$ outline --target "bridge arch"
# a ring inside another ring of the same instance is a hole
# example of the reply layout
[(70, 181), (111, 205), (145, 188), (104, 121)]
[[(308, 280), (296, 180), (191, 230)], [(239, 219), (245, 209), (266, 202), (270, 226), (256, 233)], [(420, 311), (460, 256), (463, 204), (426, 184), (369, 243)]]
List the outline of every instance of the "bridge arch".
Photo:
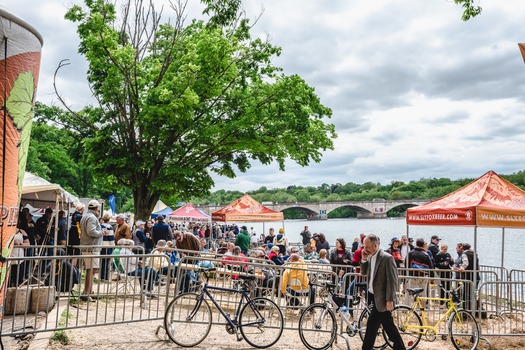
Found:
[(369, 210), (361, 206), (348, 204), (342, 204), (344, 205), (335, 206), (331, 206), (330, 209), (327, 209), (326, 215), (335, 210), (342, 208), (347, 208), (351, 209), (356, 212), (357, 219), (358, 218), (369, 218), (373, 217), (373, 213)]
[(307, 207), (299, 205), (292, 205), (294, 204), (287, 206), (281, 206), (278, 211), (284, 212), (285, 210), (292, 209), (297, 209), (304, 213), (306, 217), (306, 219), (310, 220), (314, 220), (319, 219), (319, 213)]

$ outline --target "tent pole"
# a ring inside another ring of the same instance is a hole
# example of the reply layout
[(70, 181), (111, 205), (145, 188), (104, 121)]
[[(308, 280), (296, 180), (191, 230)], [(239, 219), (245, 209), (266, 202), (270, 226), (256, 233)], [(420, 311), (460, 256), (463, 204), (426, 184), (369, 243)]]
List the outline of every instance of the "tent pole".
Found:
[(59, 221), (59, 209), (60, 211), (59, 202), (59, 192), (58, 189), (55, 193), (55, 223), (53, 235), (54, 235), (54, 239), (53, 256), (56, 256), (57, 254), (58, 235)]
[[(407, 248), (407, 254), (405, 258), (405, 268), (409, 268), (409, 256), (410, 250), (411, 249)], [(406, 228), (407, 243), (410, 244), (409, 241), (410, 236), (409, 235), (409, 226), (407, 223)]]
[[(477, 293), (478, 273), (478, 269), (480, 268), (477, 263), (478, 259), (477, 258), (477, 224), (474, 228), (474, 243), (473, 266), (474, 264), (473, 273), (473, 284), (471, 290), (471, 296), (467, 296), (471, 298), (471, 305), (472, 309), (474, 315), (476, 315), (477, 307), (477, 298), (476, 291)], [(473, 301), (472, 299), (473, 297), (474, 299)]]
[(53, 256), (57, 260), (53, 260), (53, 262), (51, 265), (51, 269), (50, 286), (53, 287), (55, 286), (55, 276), (57, 264), (56, 264), (59, 260), (55, 257), (57, 257), (58, 231), (59, 211), (59, 190), (56, 190), (55, 193), (55, 225), (53, 235), (54, 235)]
[(502, 237), (501, 254), (501, 280), (503, 280), (504, 264), (504, 254), (505, 236), (505, 227), (503, 227), (502, 230)]

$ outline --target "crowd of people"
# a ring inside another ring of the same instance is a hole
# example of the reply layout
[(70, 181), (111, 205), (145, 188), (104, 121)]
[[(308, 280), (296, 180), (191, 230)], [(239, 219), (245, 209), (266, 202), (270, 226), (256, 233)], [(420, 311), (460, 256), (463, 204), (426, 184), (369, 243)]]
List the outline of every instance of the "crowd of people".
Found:
[[(363, 349), (373, 345), (373, 337), (381, 324), (391, 338), (396, 349), (405, 349), (401, 339), (397, 334), (390, 315), (396, 301), (396, 291), (410, 287), (420, 287), (428, 291), (429, 279), (439, 279), (444, 289), (450, 290), (452, 278), (473, 282), (465, 285), (464, 294), (465, 308), (472, 309), (471, 294), (480, 281), (479, 262), (469, 243), (456, 244), (456, 259), (449, 252), (449, 247), (436, 235), (432, 236), (429, 243), (422, 237), (415, 240), (406, 236), (392, 238), (385, 250), (380, 249), (380, 238), (373, 234), (357, 236), (349, 247), (344, 238), (337, 238), (332, 247), (323, 233), (311, 233), (307, 225), (300, 233), (302, 243), (290, 243), (283, 227), (276, 232), (273, 227), (258, 236), (253, 227), (230, 225), (167, 222), (161, 214), (153, 220), (138, 220), (130, 226), (126, 215), (120, 214), (113, 219), (112, 214), (100, 212), (101, 204), (93, 199), (87, 206), (79, 202), (69, 221), (64, 211), (59, 211), (57, 220), (49, 207), (35, 223), (30, 212), (25, 207), (19, 214), (18, 229), (13, 240), (12, 257), (20, 259), (12, 261), (10, 286), (19, 286), (30, 272), (22, 257), (36, 255), (70, 255), (72, 259), (61, 261), (59, 270), (68, 274), (56, 277), (55, 285), (62, 286), (61, 291), (68, 291), (72, 285), (79, 282), (79, 269), (85, 269), (85, 282), (80, 299), (91, 302), (96, 295), (93, 288), (95, 276), (100, 280), (110, 281), (112, 271), (118, 272), (113, 279), (119, 279), (121, 275), (141, 277), (146, 291), (151, 291), (155, 285), (164, 284), (159, 276), (167, 276), (168, 280), (175, 277), (180, 259), (193, 263), (192, 257), (211, 253), (215, 261), (231, 271), (232, 280), (237, 279), (240, 271), (257, 273), (262, 276), (256, 294), (264, 288), (285, 295), (289, 306), (296, 307), (306, 300), (310, 303), (315, 302), (315, 286), (309, 282), (308, 263), (329, 264), (332, 272), (333, 282), (347, 287), (345, 294), (354, 295), (356, 282), (367, 282), (367, 299), (373, 302)], [(180, 271), (179, 292), (189, 291), (196, 274), (190, 270)], [(408, 282), (398, 281), (398, 269), (403, 276), (429, 278), (408, 278)], [(65, 247), (66, 250), (49, 248), (55, 246)], [(249, 261), (257, 262), (256, 267), (250, 266)], [(445, 292), (441, 290), (440, 298), (445, 298)], [(283, 266), (282, 270), (273, 267)]]

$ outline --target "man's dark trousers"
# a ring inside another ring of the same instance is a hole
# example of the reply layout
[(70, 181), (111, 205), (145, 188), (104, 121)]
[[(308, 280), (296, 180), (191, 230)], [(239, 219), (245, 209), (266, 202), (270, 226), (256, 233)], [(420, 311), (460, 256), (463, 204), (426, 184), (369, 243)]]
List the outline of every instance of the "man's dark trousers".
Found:
[(374, 295), (368, 292), (368, 298), (370, 310), (370, 314), (368, 318), (365, 336), (362, 347), (363, 350), (373, 350), (374, 345), (379, 327), (382, 325), (385, 332), (388, 336), (390, 340), (394, 344), (393, 349), (396, 350), (406, 350), (405, 346), (397, 328), (393, 321), (392, 315), (390, 311), (380, 312), (375, 308)]

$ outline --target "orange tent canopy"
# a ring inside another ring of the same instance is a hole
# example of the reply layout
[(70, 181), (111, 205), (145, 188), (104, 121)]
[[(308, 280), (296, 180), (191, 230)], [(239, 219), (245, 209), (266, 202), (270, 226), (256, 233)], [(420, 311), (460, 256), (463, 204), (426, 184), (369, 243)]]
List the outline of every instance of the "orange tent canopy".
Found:
[(493, 171), (489, 171), (479, 178), (457, 190), (443, 197), (423, 205), (407, 209), (406, 221), (410, 225), (462, 225), (486, 227), (498, 227), (525, 228), (525, 192), (508, 181), (502, 178)]
[(283, 213), (272, 210), (264, 206), (255, 200), (250, 195), (246, 194), (218, 211), (212, 213), (212, 220), (222, 222), (257, 222), (278, 221), (282, 221), (284, 218)]
[(523, 58), (525, 64), (525, 43), (519, 43), (518, 45)]

